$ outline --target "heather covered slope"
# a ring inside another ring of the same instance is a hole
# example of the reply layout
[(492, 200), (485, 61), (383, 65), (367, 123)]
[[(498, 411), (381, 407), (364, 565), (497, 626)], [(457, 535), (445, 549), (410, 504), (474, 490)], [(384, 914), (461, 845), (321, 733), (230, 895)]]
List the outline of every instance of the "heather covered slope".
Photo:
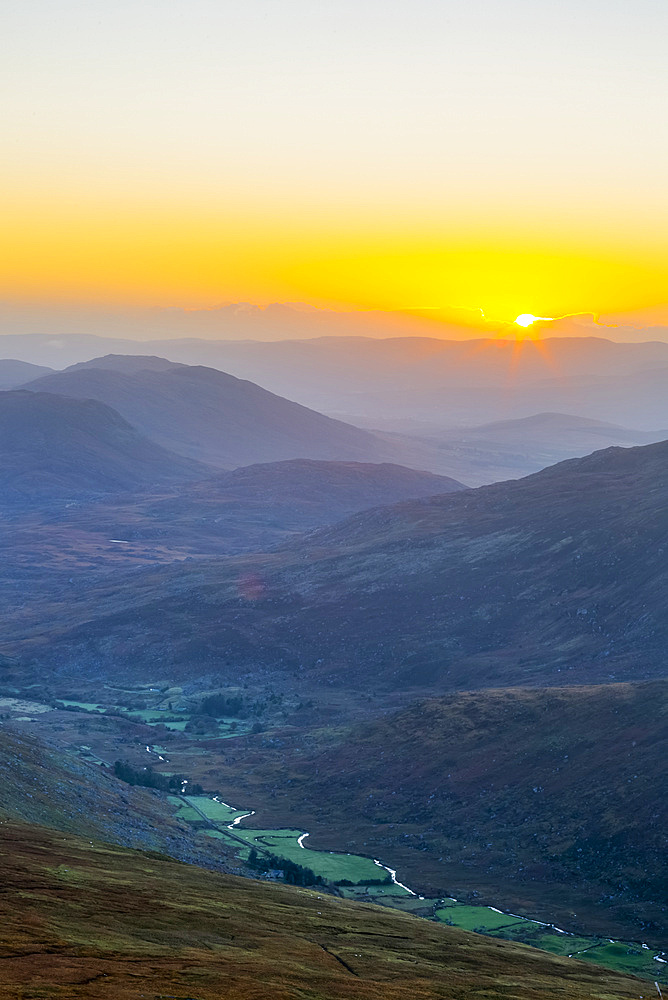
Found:
[[(51, 644), (38, 655), (66, 670), (71, 663), (102, 673), (143, 670), (158, 659), (166, 673), (276, 671), (299, 676), (302, 684), (340, 684), (360, 688), (441, 690), (534, 683), (545, 685), (640, 679), (665, 675), (668, 638), (665, 537), (668, 526), (668, 442), (634, 449), (611, 449), (558, 465), (526, 479), (372, 510), (288, 545), (274, 554), (161, 569), (111, 581), (77, 599), (44, 631)], [(5, 652), (23, 656), (30, 650), (12, 642)], [(242, 582), (251, 575), (258, 584), (250, 597)]]
[(664, 943), (668, 932), (668, 882), (665, 859), (668, 846), (668, 680), (643, 683), (548, 689), (512, 689), (469, 692), (417, 702), (400, 711), (331, 735), (324, 746), (322, 737), (282, 734), (281, 750), (251, 744), (244, 748), (245, 773), (218, 775), (236, 801), (252, 801), (270, 826), (298, 822), (311, 833), (310, 846), (370, 852), (397, 868), (408, 883), (427, 895), (446, 893), (467, 899), (474, 888), (486, 902), (574, 929)]
[(134, 852), (5, 821), (0, 825), (2, 970), (0, 997), (15, 1000), (16, 996), (120, 1000), (131, 996), (176, 997), (218, 1000), (223, 995), (234, 1000), (323, 1000), (337, 997), (360, 1000), (460, 1000), (468, 996), (514, 1000), (632, 1000), (645, 994), (649, 984), (569, 959), (560, 958), (508, 942), (495, 941), (375, 907), (348, 903), (301, 889), (242, 880), (165, 860), (157, 855)]
[[(23, 732), (3, 727), (0, 731), (0, 776), (3, 791), (0, 813), (4, 819), (44, 826), (68, 833), (144, 850), (154, 850), (181, 860), (229, 871), (230, 854), (225, 852), (217, 842), (204, 838), (195, 838), (191, 828), (176, 818), (165, 797), (148, 788), (132, 787), (114, 777), (112, 771), (82, 757), (76, 750), (72, 752)], [(55, 719), (51, 724), (54, 737), (62, 727), (58, 721), (65, 713), (54, 713)]]
[(46, 500), (83, 492), (103, 493), (143, 489), (156, 484), (168, 485), (200, 478), (212, 472), (206, 466), (174, 454), (147, 439), (108, 406), (92, 400), (77, 400), (49, 393), (36, 393), (17, 390), (0, 393), (0, 487), (4, 500)]
[(215, 556), (272, 548), (305, 531), (330, 524), (359, 510), (408, 498), (457, 491), (464, 487), (450, 479), (389, 464), (342, 463), (297, 460), (246, 467), (194, 481), (137, 493), (86, 498), (79, 496), (76, 503), (54, 503), (38, 505), (3, 504), (0, 525), (0, 560), (4, 568), (0, 578), (0, 590), (10, 588), (12, 579), (18, 579), (22, 604), (27, 575), (39, 574), (41, 586), (47, 586), (46, 573), (61, 570), (67, 573), (68, 588), (74, 586), (72, 572), (123, 568), (169, 562), (190, 557)]
[(100, 368), (93, 362), (40, 378), (26, 386), (30, 390), (98, 400), (114, 408), (139, 431), (159, 444), (191, 458), (225, 468), (299, 458), (327, 460), (381, 461), (396, 458), (399, 449), (368, 432), (333, 419), (267, 391), (252, 383), (210, 368), (170, 364), (161, 359), (147, 358), (145, 369), (137, 359), (103, 359)]

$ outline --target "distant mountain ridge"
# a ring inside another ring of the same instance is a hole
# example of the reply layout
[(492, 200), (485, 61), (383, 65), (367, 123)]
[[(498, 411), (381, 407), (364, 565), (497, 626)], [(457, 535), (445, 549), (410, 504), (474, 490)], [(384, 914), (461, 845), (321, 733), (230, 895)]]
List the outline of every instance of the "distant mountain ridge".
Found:
[[(508, 479), (520, 478), (570, 458), (580, 457), (607, 446), (635, 446), (666, 440), (668, 431), (640, 431), (577, 415), (551, 412), (539, 412), (531, 416), (457, 429), (440, 429), (434, 425), (425, 424), (403, 432), (386, 434), (389, 440), (400, 442), (409, 447), (412, 442), (417, 451), (421, 443), (427, 444), (429, 465), (438, 465), (430, 451), (438, 452), (443, 467), (447, 467), (451, 475), (460, 477), (472, 486), (483, 485)], [(362, 424), (376, 429), (374, 420)]]
[(53, 369), (43, 366), (32, 364), (22, 361), (8, 359), (4, 359), (0, 361), (0, 390), (10, 389), (18, 387), (30, 380), (52, 373)]
[(328, 417), (269, 392), (259, 386), (211, 368), (174, 364), (159, 358), (107, 357), (38, 379), (23, 387), (29, 390), (56, 393), (77, 398), (94, 398), (111, 406), (140, 431), (161, 445), (190, 458), (225, 468), (298, 458), (344, 461), (384, 461), (396, 458), (398, 449), (368, 432)]
[(76, 335), (54, 336), (29, 335), (0, 337), (0, 352), (58, 368), (110, 352), (159, 355), (177, 363), (209, 366), (252, 381), (277, 394), (351, 423), (360, 418), (419, 420), (437, 422), (443, 427), (478, 425), (483, 422), (524, 417), (546, 409), (577, 414), (647, 430), (668, 426), (668, 405), (665, 390), (668, 368), (668, 344), (660, 340), (631, 343), (614, 342), (600, 336), (550, 337), (534, 342), (497, 339), (443, 340), (432, 337), (406, 337), (379, 339), (360, 336), (326, 337), (269, 342), (248, 340), (164, 339), (145, 341)]

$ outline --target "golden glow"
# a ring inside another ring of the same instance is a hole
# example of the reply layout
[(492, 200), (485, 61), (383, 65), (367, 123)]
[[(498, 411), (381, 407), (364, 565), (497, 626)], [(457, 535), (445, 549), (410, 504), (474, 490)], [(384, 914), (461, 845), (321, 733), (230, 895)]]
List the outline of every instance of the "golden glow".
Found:
[(522, 313), (515, 318), (515, 324), (525, 328), (529, 327), (538, 321), (552, 321), (552, 317), (537, 316), (529, 313)]
[(4, 206), (0, 253), (3, 258), (1, 298), (208, 308), (225, 301), (302, 301), (334, 309), (377, 309), (415, 312), (437, 323), (453, 322), (453, 306), (458, 307), (458, 323), (484, 330), (488, 322), (519, 323), (516, 318), (555, 316), (584, 312), (623, 312), (662, 302), (668, 277), (666, 253), (611, 252), (605, 247), (557, 232), (550, 241), (508, 228), (443, 226), (441, 235), (399, 218), (393, 228), (375, 217), (343, 216), (335, 223), (323, 213), (294, 212), (291, 217), (247, 204), (234, 211), (213, 205), (109, 203), (93, 204), (82, 198), (77, 205), (65, 200), (55, 204), (17, 202)]
[(578, 223), (549, 209), (522, 216), (486, 204), (484, 211), (410, 204), (390, 206), (380, 197), (367, 203), (326, 190), (320, 197), (286, 188), (282, 204), (276, 191), (252, 191), (237, 187), (232, 192), (196, 191), (157, 179), (152, 192), (145, 183), (101, 181), (98, 175), (81, 181), (75, 192), (65, 178), (53, 176), (54, 191), (47, 194), (34, 175), (0, 190), (0, 299), (206, 308), (232, 301), (262, 303), (299, 301), (337, 310), (397, 310), (420, 315), (433, 326), (433, 335), (448, 336), (448, 323), (489, 331), (489, 323), (513, 324), (518, 315), (561, 316), (577, 313), (623, 313), (664, 302), (668, 278), (668, 251), (664, 243), (641, 240), (631, 225), (621, 226), (617, 238), (585, 216)]
[(489, 331), (491, 322), (518, 333), (517, 315), (558, 316), (584, 312), (624, 316), (665, 303), (668, 284), (668, 208), (665, 197), (668, 138), (656, 125), (664, 111), (657, 80), (664, 69), (665, 4), (646, 4), (641, 16), (623, 4), (607, 5), (605, 18), (583, 14), (576, 0), (560, 4), (424, 3), (387, 4), (379, 21), (375, 4), (272, 3), (233, 5), (197, 0), (188, 3), (94, 4), (24, 0), (7, 9), (7, 100), (0, 109), (4, 152), (0, 190), (0, 299), (208, 308), (225, 301), (304, 302), (340, 310), (399, 310), (420, 316), (447, 336), (447, 323)]

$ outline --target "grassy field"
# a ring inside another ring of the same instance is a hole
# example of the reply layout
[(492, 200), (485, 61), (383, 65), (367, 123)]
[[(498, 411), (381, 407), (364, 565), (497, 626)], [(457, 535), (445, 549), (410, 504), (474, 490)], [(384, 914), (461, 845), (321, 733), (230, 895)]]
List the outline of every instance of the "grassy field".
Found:
[(636, 1000), (647, 991), (643, 982), (598, 967), (423, 921), (387, 909), (340, 900), (305, 889), (241, 879), (174, 862), (154, 854), (135, 852), (39, 828), (6, 823), (0, 824), (0, 946), (3, 955), (0, 1000), (120, 1000), (174, 997), (184, 1000), (390, 1000), (457, 1000), (471, 996), (486, 1000)]
[(189, 822), (202, 823), (202, 812), (217, 828), (204, 831), (210, 836), (235, 845), (244, 840), (249, 847), (238, 850), (238, 856), (247, 862), (251, 848), (268, 852), (308, 868), (329, 882), (350, 881), (354, 885), (341, 888), (344, 898), (363, 902), (377, 902), (404, 912), (434, 918), (439, 922), (468, 931), (527, 944), (560, 956), (577, 956), (583, 960), (597, 963), (616, 971), (668, 982), (668, 966), (653, 960), (655, 952), (627, 942), (602, 942), (599, 938), (562, 934), (545, 925), (524, 917), (500, 912), (488, 906), (470, 905), (452, 900), (421, 899), (395, 883), (367, 887), (360, 883), (385, 877), (387, 873), (370, 859), (359, 855), (325, 852), (300, 847), (299, 842), (302, 832), (295, 829), (249, 829), (241, 825), (228, 832), (227, 827), (235, 818), (246, 814), (208, 796), (191, 796), (186, 799), (170, 796), (179, 806), (177, 816)]
[(618, 972), (635, 975), (660, 982), (668, 982), (668, 967), (654, 958), (656, 951), (631, 942), (615, 941), (603, 941), (599, 938), (578, 936), (561, 933), (549, 927), (521, 917), (514, 917), (483, 906), (471, 906), (454, 902), (436, 909), (435, 916), (440, 921), (462, 929), (524, 943), (560, 956), (575, 957), (583, 961), (594, 962)]
[(175, 811), (176, 818), (184, 821), (197, 823), (202, 822), (202, 817), (193, 807), (176, 795), (168, 795), (166, 799), (175, 807)]
[(184, 796), (185, 799), (191, 808), (195, 807), (209, 819), (213, 822), (228, 825), (236, 818), (247, 814), (249, 810), (238, 810), (220, 801), (209, 796)]
[[(385, 878), (387, 873), (370, 859), (360, 856), (309, 850), (300, 846), (298, 841), (304, 831), (285, 829), (264, 830), (246, 829), (242, 826), (234, 827), (234, 836), (243, 840), (249, 845), (247, 849), (240, 848), (240, 857), (247, 861), (251, 849), (268, 852), (307, 868), (327, 881), (336, 883), (341, 880), (347, 880), (354, 883)], [(215, 831), (208, 831), (209, 835), (227, 837), (226, 831), (219, 829)], [(228, 822), (241, 813), (230, 810)], [(388, 892), (396, 887), (387, 885)], [(212, 814), (212, 821), (217, 821)]]
[(349, 729), (282, 735), (279, 748), (242, 738), (234, 760), (216, 762), (216, 778), (235, 800), (242, 792), (269, 826), (303, 825), (319, 848), (372, 853), (400, 871), (402, 880), (429, 897), (455, 896), (470, 903), (473, 889), (482, 901), (581, 933), (626, 940), (641, 940), (666, 948), (668, 924), (662, 878), (665, 868), (666, 826), (661, 807), (667, 796), (668, 682), (654, 683), (464, 692), (422, 701), (371, 721), (362, 719)]
[(506, 914), (499, 913), (487, 907), (454, 904), (436, 910), (436, 916), (438, 920), (468, 930), (476, 930), (484, 933), (513, 925), (525, 925), (534, 926), (531, 922), (523, 918), (513, 917)]

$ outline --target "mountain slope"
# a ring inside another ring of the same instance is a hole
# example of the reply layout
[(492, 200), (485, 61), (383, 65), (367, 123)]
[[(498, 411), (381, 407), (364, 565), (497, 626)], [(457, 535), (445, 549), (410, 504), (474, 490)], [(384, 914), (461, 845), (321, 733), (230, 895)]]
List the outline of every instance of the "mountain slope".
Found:
[(99, 368), (95, 362), (38, 379), (24, 387), (34, 391), (44, 391), (80, 398), (93, 398), (112, 406), (144, 434), (163, 446), (194, 459), (229, 468), (257, 463), (299, 458), (328, 460), (381, 461), (396, 456), (397, 448), (385, 443), (370, 433), (325, 416), (267, 391), (254, 384), (213, 369), (180, 365), (156, 366), (154, 358), (144, 359), (145, 367), (136, 358), (116, 360), (104, 358)]
[(470, 898), (472, 887), (491, 904), (546, 919), (580, 932), (584, 929), (663, 943), (668, 932), (668, 879), (666, 870), (668, 778), (668, 680), (545, 690), (524, 688), (470, 692), (417, 702), (405, 709), (332, 735), (330, 747), (320, 747), (317, 736), (281, 734), (280, 750), (248, 742), (239, 752), (245, 763), (242, 773), (215, 773), (233, 800), (252, 801), (268, 826), (297, 825), (310, 832), (309, 846), (371, 852), (398, 868), (408, 883), (428, 895), (438, 893)]
[[(664, 676), (668, 636), (665, 540), (668, 527), (668, 442), (632, 449), (612, 449), (560, 464), (523, 480), (404, 503), (361, 514), (270, 555), (162, 569), (107, 583), (71, 602), (44, 657), (66, 670), (69, 662), (119, 672), (159, 659), (166, 671), (272, 670), (299, 675), (303, 684), (341, 684), (361, 688), (441, 690), (514, 684), (568, 684)], [(250, 575), (261, 583), (249, 600), (243, 582)], [(21, 654), (16, 643), (5, 652)]]
[[(135, 849), (154, 850), (181, 860), (227, 871), (229, 858), (217, 843), (207, 843), (207, 838), (196, 839), (187, 825), (176, 818), (164, 797), (146, 788), (132, 787), (114, 777), (111, 771), (33, 736), (3, 727), (0, 731), (0, 774), (4, 791), (0, 811), (4, 819), (52, 828), (70, 834), (97, 839)], [(58, 715), (50, 722), (55, 733), (63, 726)]]
[(95, 568), (144, 565), (183, 559), (189, 556), (214, 556), (272, 548), (299, 533), (326, 525), (354, 512), (411, 497), (450, 492), (462, 489), (454, 480), (397, 466), (295, 460), (247, 467), (218, 474), (196, 482), (167, 486), (143, 495), (96, 497), (91, 501), (43, 509), (11, 507), (11, 515), (5, 505), (5, 521), (0, 524), (0, 559), (3, 565), (0, 590), (17, 571), (23, 587), (26, 572), (39, 571), (42, 581), (47, 568), (66, 571)]
[(162, 858), (5, 822), (0, 825), (1, 883), (0, 903), (3, 962), (0, 997), (13, 1000), (18, 996), (119, 1000), (134, 996), (245, 1000), (346, 998), (360, 1000), (460, 1000), (463, 996), (506, 997), (510, 1000), (572, 1000), (588, 998), (635, 1000), (649, 984), (572, 960), (560, 958), (508, 942), (495, 941), (372, 906), (362, 906), (286, 886), (256, 883), (171, 862)]
[(22, 361), (7, 359), (2, 359), (0, 362), (0, 390), (11, 389), (19, 386), (26, 382), (46, 375), (52, 373), (53, 369), (43, 366), (32, 364)]
[(111, 408), (93, 400), (76, 400), (48, 393), (15, 390), (0, 393), (0, 485), (4, 500), (37, 500), (68, 496), (82, 492), (104, 492), (140, 489), (158, 483), (165, 485), (200, 478), (211, 471), (198, 463), (171, 453), (142, 436)]

